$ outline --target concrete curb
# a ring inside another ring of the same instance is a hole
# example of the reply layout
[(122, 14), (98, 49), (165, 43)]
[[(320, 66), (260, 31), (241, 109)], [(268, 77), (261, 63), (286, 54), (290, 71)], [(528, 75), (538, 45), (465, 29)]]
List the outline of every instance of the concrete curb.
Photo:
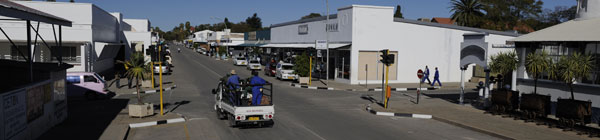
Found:
[[(156, 93), (161, 91), (158, 89), (154, 90), (142, 91), (139, 92), (143, 94)], [(164, 88), (163, 91), (168, 91), (176, 88), (178, 86), (176, 85), (171, 86), (173, 87)], [(132, 94), (137, 94), (137, 92), (133, 92)]]
[(148, 122), (138, 123), (129, 124), (129, 128), (135, 128), (151, 126), (166, 124), (172, 123), (185, 122), (185, 119), (183, 118), (178, 118), (174, 119), (171, 119), (155, 121)]
[(470, 130), (496, 137), (507, 140), (514, 140), (516, 139), (510, 137), (491, 132), (489, 131), (474, 127), (463, 124), (457, 122), (434, 116), (425, 114), (413, 114), (403, 113), (383, 112), (378, 112), (374, 110), (373, 111), (369, 105), (367, 105), (366, 110), (371, 113), (375, 115), (386, 116), (394, 116), (405, 117), (416, 118), (427, 119), (431, 119), (445, 123), (459, 127)]
[[(349, 91), (382, 91), (382, 89), (337, 89), (329, 87), (315, 87), (303, 85), (296, 84), (294, 83), (290, 83), (290, 86), (300, 88), (314, 89), (321, 90), (330, 90)], [(391, 91), (409, 91), (418, 90), (419, 88), (391, 88)], [(436, 90), (440, 88), (438, 87), (430, 87), (426, 88), (421, 88), (420, 87), (421, 91), (433, 90)]]
[(406, 117), (412, 118), (427, 119), (432, 119), (433, 117), (432, 115), (422, 114), (418, 114), (402, 113), (384, 112), (380, 112), (373, 110), (372, 110), (370, 106), (367, 106), (366, 110), (371, 113), (375, 115), (385, 116), (389, 116)]

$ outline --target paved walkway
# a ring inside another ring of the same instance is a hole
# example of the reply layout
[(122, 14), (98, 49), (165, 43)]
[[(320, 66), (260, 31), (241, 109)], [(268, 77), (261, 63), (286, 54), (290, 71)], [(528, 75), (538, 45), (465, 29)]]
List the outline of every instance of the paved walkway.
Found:
[(162, 116), (157, 112), (160, 112), (155, 110), (156, 114), (152, 116), (141, 118), (134, 118), (129, 116), (128, 113), (128, 109), (126, 108), (121, 111), (112, 121), (106, 128), (102, 134), (99, 139), (102, 140), (112, 140), (123, 139), (127, 136), (128, 137), (135, 137), (135, 134), (128, 133), (128, 131), (132, 131), (129, 128), (129, 124), (135, 123), (150, 122), (177, 118), (181, 118), (183, 117), (179, 115), (174, 113), (168, 113)]
[(515, 120), (512, 118), (506, 118), (498, 115), (496, 116), (484, 113), (484, 111), (475, 108), (469, 105), (461, 105), (448, 102), (448, 101), (437, 98), (432, 98), (425, 96), (421, 96), (419, 104), (414, 104), (414, 96), (408, 95), (393, 96), (390, 100), (389, 107), (390, 108), (386, 109), (376, 104), (370, 104), (371, 108), (376, 111), (381, 112), (409, 113), (420, 114), (428, 114), (433, 116), (433, 119), (463, 127), (496, 136), (503, 137), (509, 139), (542, 139), (549, 140), (554, 139), (559, 140), (582, 139), (591, 139), (585, 135), (579, 135), (575, 132), (562, 130), (557, 128), (549, 128), (545, 125), (537, 125), (534, 123), (526, 123), (522, 120)]
[[(313, 79), (311, 85), (307, 85), (305, 86), (313, 87), (317, 87), (332, 88), (336, 90), (359, 91), (367, 91), (377, 89), (381, 89), (382, 85), (380, 84), (370, 84), (366, 85), (362, 84), (358, 85), (352, 85), (344, 83), (341, 83), (330, 80), (328, 82), (325, 80), (321, 80), (323, 81)], [(460, 88), (460, 83), (458, 82), (445, 82), (441, 87), (436, 84), (436, 86), (429, 86), (431, 85), (425, 83), (421, 85), (421, 88), (436, 88), (440, 90), (456, 90)], [(388, 85), (393, 88), (419, 88), (419, 83), (392, 83)], [(465, 89), (475, 89), (477, 85), (477, 83), (475, 83), (465, 82)]]

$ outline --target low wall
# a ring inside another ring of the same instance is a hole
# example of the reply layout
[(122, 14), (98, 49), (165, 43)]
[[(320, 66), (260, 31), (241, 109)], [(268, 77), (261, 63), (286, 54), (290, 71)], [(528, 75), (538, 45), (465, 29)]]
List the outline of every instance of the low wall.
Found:
[(0, 99), (3, 103), (0, 103), (0, 131), (0, 140), (16, 139), (23, 140), (29, 140), (36, 139), (54, 126), (64, 121), (67, 117), (67, 105), (65, 83), (66, 71), (62, 71), (58, 72), (54, 72), (52, 78), (48, 80), (30, 85), (20, 89), (18, 89), (4, 93), (0, 93)]

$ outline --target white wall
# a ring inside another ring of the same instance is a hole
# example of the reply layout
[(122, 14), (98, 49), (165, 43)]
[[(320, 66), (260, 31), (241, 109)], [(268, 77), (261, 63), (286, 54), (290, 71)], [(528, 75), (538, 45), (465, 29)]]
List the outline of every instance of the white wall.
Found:
[[(460, 44), (463, 40), (463, 34), (468, 33), (475, 33), (470, 31), (430, 26), (420, 25), (402, 22), (394, 22), (393, 15), (393, 7), (353, 6), (354, 12), (354, 28), (352, 46), (352, 59), (351, 84), (356, 84), (363, 81), (358, 81), (358, 52), (362, 50), (375, 51), (385, 49), (390, 49), (390, 51), (398, 51), (398, 55), (396, 61), (398, 68), (397, 80), (389, 82), (394, 83), (416, 83), (418, 80), (416, 76), (417, 69), (424, 69), (425, 65), (429, 66), (431, 72), (430, 77), (433, 81), (434, 68), (438, 67), (440, 75), (440, 82), (460, 82)], [(485, 37), (490, 49), (492, 44), (504, 44), (505, 41), (514, 37), (491, 34)], [(499, 51), (495, 49), (491, 49), (489, 53), (491, 55)], [(466, 79), (470, 78), (471, 72), (465, 72), (468, 73)], [(381, 81), (375, 80), (368, 83), (376, 83)]]
[(94, 41), (103, 42), (107, 42), (118, 43), (119, 41), (119, 33), (120, 27), (119, 22), (116, 17), (115, 17), (102, 9), (101, 9), (94, 5), (92, 5), (92, 28), (93, 32), (92, 36)]
[[(326, 20), (322, 20), (320, 21), (316, 21), (304, 23), (300, 23), (289, 25), (271, 28), (271, 43), (291, 43), (289, 44), (298, 43), (315, 43), (316, 40), (326, 40), (326, 33), (325, 26)], [(330, 19), (330, 23), (338, 23), (338, 32), (329, 32), (329, 38), (330, 42), (352, 42), (352, 20), (351, 18), (353, 13), (351, 9), (340, 9), (338, 12), (338, 17), (334, 19)], [(308, 34), (298, 34), (298, 25), (308, 25)]]
[(149, 20), (145, 19), (123, 19), (124, 22), (131, 26), (131, 29), (127, 31), (142, 32), (149, 32), (150, 30), (150, 24)]

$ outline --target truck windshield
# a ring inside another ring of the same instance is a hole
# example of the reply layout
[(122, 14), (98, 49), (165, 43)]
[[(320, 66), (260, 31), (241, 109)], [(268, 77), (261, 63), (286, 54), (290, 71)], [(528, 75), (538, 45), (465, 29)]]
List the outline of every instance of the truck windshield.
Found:
[(260, 63), (256, 60), (251, 60), (250, 63)]
[(245, 60), (245, 58), (241, 57), (242, 58), (237, 58), (237, 60)]

